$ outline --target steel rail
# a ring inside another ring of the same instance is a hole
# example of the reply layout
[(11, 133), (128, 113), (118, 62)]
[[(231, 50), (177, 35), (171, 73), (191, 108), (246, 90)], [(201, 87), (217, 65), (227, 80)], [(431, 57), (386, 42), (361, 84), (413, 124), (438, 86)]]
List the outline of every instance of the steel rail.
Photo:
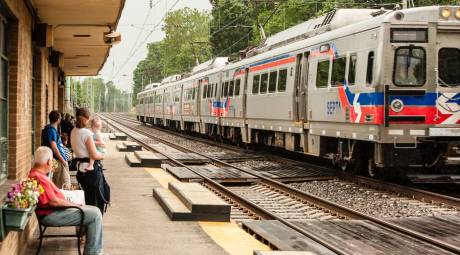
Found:
[[(186, 165), (160, 152), (157, 152), (172, 162), (191, 171), (201, 177), (205, 183), (241, 205), (251, 211), (258, 215), (262, 218), (268, 220), (277, 220), (292, 229), (300, 233), (305, 236), (310, 238), (319, 244), (325, 247), (338, 254), (343, 255), (348, 255), (349, 253), (336, 247), (334, 244), (327, 241), (322, 238), (313, 234), (307, 232), (301, 228), (279, 216), (238, 195), (219, 183), (205, 176)], [(148, 149), (153, 150), (146, 142), (139, 139), (135, 137), (128, 132), (123, 128), (117, 127), (113, 123), (109, 123), (110, 125), (119, 130), (126, 133), (129, 136)], [(144, 132), (128, 126), (122, 123), (118, 123), (128, 129), (128, 128), (145, 136), (152, 138), (151, 135), (144, 134)], [(109, 117), (102, 115), (102, 119), (108, 120), (115, 121)], [(160, 141), (161, 139), (156, 140)]]
[[(337, 178), (344, 181), (348, 181), (356, 184), (388, 192), (401, 194), (426, 202), (431, 202), (437, 204), (441, 204), (456, 208), (460, 211), (460, 198), (457, 198), (419, 189), (409, 187), (393, 183), (386, 182), (357, 175), (349, 174), (333, 170), (333, 169), (322, 166), (318, 166), (308, 163), (309, 166), (314, 166), (328, 172), (337, 174)], [(172, 131), (162, 129), (152, 126), (150, 127), (169, 134), (179, 136), (185, 139), (190, 139), (199, 142), (206, 143), (231, 150), (233, 146), (228, 146), (221, 144), (202, 138), (193, 137)], [(135, 121), (141, 124), (142, 122), (132, 119), (128, 116), (119, 114), (119, 117), (127, 121)], [(276, 157), (272, 159), (276, 161), (280, 160), (287, 161), (287, 159), (274, 155), (270, 155), (267, 157)], [(233, 148), (234, 152), (239, 150)]]
[[(438, 239), (393, 223), (370, 216), (345, 207), (305, 192), (289, 186), (285, 184), (250, 171), (234, 166), (233, 165), (218, 159), (196, 152), (192, 150), (157, 137), (154, 137), (146, 132), (122, 123), (118, 123), (124, 126), (153, 139), (177, 149), (184, 151), (192, 152), (196, 154), (209, 159), (220, 164), (224, 165), (257, 177), (272, 186), (289, 194), (297, 196), (307, 201), (325, 209), (328, 211), (334, 211), (348, 218), (363, 220), (367, 220), (382, 226), (407, 235), (414, 238), (421, 240), (446, 250), (460, 254), (460, 247), (452, 245), (448, 243)], [(309, 237), (316, 241), (315, 239), (320, 239), (313, 235), (304, 231), (291, 223), (279, 217), (280, 221), (292, 228)], [(201, 177), (204, 177), (192, 169), (181, 163), (185, 167)], [(330, 245), (322, 244), (333, 251), (334, 247), (328, 247)], [(209, 181), (216, 183), (212, 179), (205, 177), (208, 182)], [(226, 191), (238, 196), (229, 190)], [(221, 184), (217, 184), (221, 187), (225, 189)], [(248, 202), (252, 204), (249, 200)], [(261, 209), (265, 211), (262, 207)]]

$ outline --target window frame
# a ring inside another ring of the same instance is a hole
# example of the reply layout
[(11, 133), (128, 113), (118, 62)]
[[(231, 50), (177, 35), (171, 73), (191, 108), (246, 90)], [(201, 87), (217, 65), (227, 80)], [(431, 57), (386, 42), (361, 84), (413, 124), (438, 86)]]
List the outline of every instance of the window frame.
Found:
[[(438, 49), (437, 54), (438, 64), (437, 62), (438, 72), (438, 79), (442, 80), (441, 79), (440, 74), (441, 74), (440, 61), (440, 54), (442, 50), (456, 50), (458, 55), (460, 55), (460, 48), (452, 47), (453, 46), (449, 46), (447, 47), (443, 47)], [(445, 83), (447, 84), (438, 84), (442, 87), (447, 88), (457, 88), (460, 86), (460, 82), (459, 84), (451, 84)], [(441, 81), (445, 82), (444, 80)]]
[[(265, 94), (263, 95), (268, 94), (268, 90), (269, 78), (269, 73), (271, 72), (266, 72), (262, 73), (260, 77), (261, 77), (260, 82), (259, 90), (259, 94)], [(262, 83), (263, 79), (262, 78), (265, 74), (266, 76), (266, 81), (265, 92), (262, 92)]]
[[(334, 57), (331, 62), (330, 67), (329, 82), (329, 86), (332, 88), (343, 86), (343, 85), (343, 81), (347, 80), (347, 67), (348, 57), (346, 56), (341, 56), (337, 57)], [(333, 80), (334, 62), (335, 64), (337, 60), (341, 59), (345, 60), (345, 64), (343, 72), (343, 80), (340, 84), (340, 82), (339, 80), (339, 84), (333, 84)], [(341, 83), (342, 85), (340, 85)]]
[[(346, 76), (347, 86), (352, 86), (356, 85), (357, 74), (358, 58), (358, 54), (355, 52), (351, 53), (349, 53), (347, 57), (346, 70)], [(354, 77), (354, 82), (352, 83), (350, 83), (350, 70), (352, 62), (352, 58), (355, 57), (355, 63), (354, 67), (355, 67), (353, 75)]]
[[(253, 74), (252, 85), (252, 95), (257, 95), (259, 94), (259, 90), (261, 81), (261, 74), (255, 74), (254, 76)], [(254, 86), (255, 84), (254, 83), (256, 79), (257, 76), (257, 88), (258, 89), (254, 90), (255, 86)]]
[[(395, 86), (402, 87), (423, 87), (427, 82), (427, 58), (426, 49), (421, 46), (410, 45), (406, 46), (399, 46), (399, 47), (395, 49), (394, 54), (393, 62), (392, 81)], [(396, 74), (397, 52), (402, 49), (420, 49), (423, 51), (424, 55), (424, 78), (423, 83), (415, 85), (409, 84), (398, 84), (395, 82)]]
[[(374, 78), (375, 60), (376, 58), (375, 52), (374, 50), (370, 50), (367, 55), (366, 72), (366, 83), (369, 87), (370, 86), (373, 84)], [(370, 57), (372, 53), (372, 64), (370, 67)], [(370, 81), (369, 79), (370, 77)]]
[[(315, 83), (315, 89), (327, 89), (330, 85), (331, 70), (332, 66), (331, 61), (331, 57), (326, 58), (328, 59), (322, 59), (317, 61), (316, 64)], [(320, 63), (325, 63), (327, 62), (328, 64), (328, 69), (327, 67), (328, 73), (327, 71), (326, 84), (323, 86), (318, 86), (318, 81), (319, 67)]]
[[(270, 72), (269, 73), (268, 85), (267, 92), (268, 94), (272, 94), (277, 92), (278, 75), (278, 71), (280, 70), (277, 69), (275, 70), (274, 70)], [(270, 87), (272, 80), (272, 76), (273, 72), (275, 75), (275, 79), (274, 90), (272, 91), (271, 92)]]
[[(287, 91), (288, 77), (288, 68), (280, 68), (278, 69), (277, 82), (276, 89), (276, 93), (285, 93)], [(279, 90), (280, 79), (281, 75), (280, 76), (281, 71), (286, 71), (285, 82), (284, 86), (284, 90), (282, 91)]]

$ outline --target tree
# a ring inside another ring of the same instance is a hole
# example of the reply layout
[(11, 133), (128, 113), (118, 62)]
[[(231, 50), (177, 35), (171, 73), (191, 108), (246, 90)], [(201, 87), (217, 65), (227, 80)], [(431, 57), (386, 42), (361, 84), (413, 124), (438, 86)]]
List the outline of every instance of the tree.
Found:
[[(147, 58), (139, 62), (134, 72), (134, 78), (133, 95), (139, 93), (148, 84), (152, 82), (160, 82), (162, 78), (175, 74), (181, 74), (189, 71), (199, 62), (203, 62), (207, 60), (211, 57), (211, 47), (209, 41), (209, 27), (210, 17), (208, 13), (189, 8), (185, 8), (172, 12), (170, 12), (165, 19), (165, 23), (162, 29), (166, 35), (165, 39), (159, 42), (155, 42), (148, 45), (148, 53)], [(137, 104), (137, 98), (133, 96), (132, 104)]]
[(254, 23), (252, 17), (252, 10), (246, 0), (216, 0), (211, 2), (213, 7), (211, 12), (212, 18), (210, 25), (210, 40), (212, 48), (212, 52), (214, 56), (226, 56), (238, 51), (246, 48), (249, 46), (249, 42), (253, 35), (253, 29)]
[(211, 57), (211, 48), (209, 44), (209, 14), (194, 9), (184, 8), (179, 10), (169, 13), (165, 20), (165, 24), (163, 27), (166, 36), (162, 43), (162, 58), (164, 66), (164, 76), (182, 73), (185, 71), (189, 71), (199, 62), (203, 62), (207, 60)]

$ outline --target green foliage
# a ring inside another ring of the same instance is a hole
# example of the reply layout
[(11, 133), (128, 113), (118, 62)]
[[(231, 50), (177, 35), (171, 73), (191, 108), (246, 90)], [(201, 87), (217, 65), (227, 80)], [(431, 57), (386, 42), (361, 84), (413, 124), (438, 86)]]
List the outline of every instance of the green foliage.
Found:
[[(263, 26), (266, 36), (270, 36), (288, 28), (337, 8), (372, 8), (379, 9), (383, 7), (391, 10), (399, 0), (264, 0), (210, 0), (212, 7), (211, 15), (205, 12), (201, 12), (195, 9), (186, 8), (169, 13), (165, 20), (163, 30), (166, 35), (165, 40), (149, 44), (147, 58), (140, 62), (134, 72), (134, 95), (141, 91), (142, 87), (152, 82), (159, 82), (163, 78), (173, 74), (188, 72), (196, 63), (197, 58), (201, 63), (215, 56), (228, 56), (237, 54), (241, 50), (256, 46), (261, 43), (261, 36), (259, 25)], [(415, 0), (416, 7), (431, 5), (450, 5), (459, 4), (460, 0)], [(133, 106), (137, 100), (133, 97)]]
[[(211, 48), (209, 42), (209, 30), (210, 16), (208, 13), (199, 11), (195, 9), (185, 8), (170, 13), (167, 15), (163, 29), (166, 35), (165, 39), (159, 42), (155, 42), (148, 45), (148, 54), (146, 58), (138, 64), (134, 72), (134, 81), (133, 94), (135, 95), (143, 89), (147, 84), (155, 82), (160, 82), (162, 78), (175, 74), (178, 74), (190, 71), (196, 65), (197, 61), (202, 62), (208, 60), (211, 56)], [(135, 105), (137, 101), (134, 96), (132, 104)]]
[(72, 98), (74, 98), (74, 107), (86, 107), (91, 108), (92, 111), (97, 112), (114, 112), (129, 111), (129, 104), (131, 95), (119, 89), (111, 82), (104, 83), (103, 79), (88, 78), (81, 80), (73, 80), (71, 87)]
[[(247, 5), (247, 1), (243, 0), (222, 0), (213, 2), (212, 15), (213, 18), (210, 24), (210, 40), (212, 48), (212, 52), (214, 56), (226, 56), (237, 51), (248, 47), (253, 34), (253, 21), (251, 17), (252, 9)], [(243, 38), (238, 42), (239, 38)]]

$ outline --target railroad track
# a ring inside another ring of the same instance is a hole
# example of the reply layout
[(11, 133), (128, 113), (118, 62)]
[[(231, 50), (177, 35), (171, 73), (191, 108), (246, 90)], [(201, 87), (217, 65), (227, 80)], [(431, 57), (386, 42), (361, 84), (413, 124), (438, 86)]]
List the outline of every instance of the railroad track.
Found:
[[(268, 203), (268, 200), (278, 198), (288, 206), (293, 206), (309, 205), (304, 207), (305, 216), (310, 215), (315, 215), (331, 219), (338, 218), (343, 219), (366, 220), (387, 229), (401, 233), (410, 237), (451, 252), (460, 253), (460, 246), (435, 238), (426, 233), (419, 232), (392, 222), (367, 215), (302, 191), (295, 188), (245, 169), (240, 168), (224, 161), (195, 152), (196, 153), (211, 160), (213, 164), (226, 166), (258, 177), (260, 180), (255, 187), (243, 188), (232, 188), (226, 187), (215, 181), (207, 177), (202, 175), (186, 165), (171, 158), (168, 159), (176, 165), (183, 167), (202, 177), (204, 185), (217, 193), (232, 204), (238, 212), (242, 212), (250, 217), (264, 219), (277, 220), (292, 229), (308, 237), (334, 252), (338, 254), (349, 254), (330, 242), (306, 231), (297, 224), (291, 223), (291, 219), (302, 215), (289, 208), (281, 209), (276, 210), (273, 203)], [(125, 133), (147, 148), (152, 148), (144, 141), (147, 139), (153, 139), (159, 142), (180, 150), (189, 152), (192, 150), (153, 136), (149, 133), (134, 127), (129, 123), (122, 123), (119, 118), (117, 121), (113, 116), (102, 116), (105, 120), (117, 129)], [(295, 201), (301, 202), (296, 204)]]
[[(284, 158), (276, 155), (271, 155), (263, 154), (259, 156), (267, 160), (244, 160), (240, 162), (235, 162), (231, 164), (240, 168), (260, 170), (262, 172), (269, 172), (272, 168), (276, 170), (282, 166), (283, 172), (306, 170), (314, 172), (313, 168), (319, 172), (325, 172), (328, 174), (320, 178), (316, 175), (311, 177), (311, 180), (330, 180), (334, 179), (340, 181), (345, 185), (352, 185), (364, 189), (370, 189), (363, 192), (384, 192), (391, 196), (401, 196), (420, 201), (424, 203), (436, 205), (443, 208), (449, 208), (455, 210), (460, 211), (460, 198), (457, 198), (419, 189), (388, 182), (351, 174), (344, 173), (324, 166), (315, 165)], [(249, 153), (256, 154), (256, 152), (245, 150), (210, 140), (177, 133), (169, 130), (161, 129), (157, 127), (149, 126), (146, 130), (153, 129), (158, 132), (165, 133), (178, 136), (184, 139), (190, 139), (199, 143), (203, 143), (227, 150), (232, 150), (241, 153)], [(111, 116), (127, 121), (133, 122), (141, 125), (143, 124), (134, 118), (123, 114), (117, 114)], [(287, 175), (285, 176), (281, 173), (276, 173), (283, 177), (282, 181), (291, 182), (299, 181)], [(268, 173), (265, 177), (271, 177)], [(196, 146), (195, 143), (190, 146)]]

